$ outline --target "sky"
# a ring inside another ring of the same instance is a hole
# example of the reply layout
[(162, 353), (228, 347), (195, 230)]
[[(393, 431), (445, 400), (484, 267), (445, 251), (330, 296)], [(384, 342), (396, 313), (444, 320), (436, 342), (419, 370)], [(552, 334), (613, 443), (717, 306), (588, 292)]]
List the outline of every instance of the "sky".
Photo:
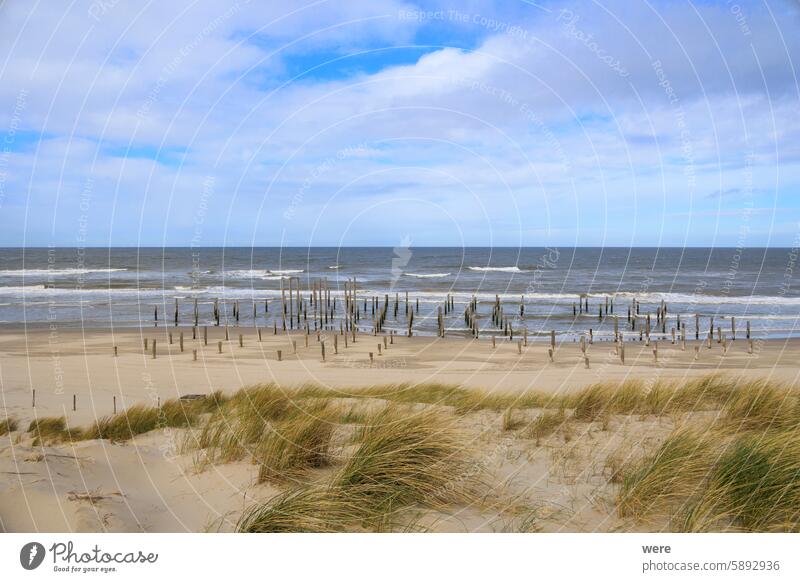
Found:
[(0, 11), (0, 246), (393, 246), (404, 240), (418, 246), (793, 246), (800, 244), (800, 34), (800, 2), (662, 1), (531, 2), (526, 0), (412, 2), (389, 0), (226, 2), (25, 1), (5, 0)]

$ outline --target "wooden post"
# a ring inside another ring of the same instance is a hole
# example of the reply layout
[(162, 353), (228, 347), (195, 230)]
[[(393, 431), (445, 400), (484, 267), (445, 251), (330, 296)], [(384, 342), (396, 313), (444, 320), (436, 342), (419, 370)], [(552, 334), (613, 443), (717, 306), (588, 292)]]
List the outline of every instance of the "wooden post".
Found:
[(113, 349), (114, 353), (114, 357), (117, 357), (118, 355), (118, 347), (115, 345)]
[(379, 342), (377, 345), (377, 350), (378, 356), (382, 356), (382, 346)]
[(184, 336), (183, 332), (180, 332), (179, 338), (180, 352), (184, 352)]
[(168, 337), (169, 345), (172, 345), (173, 343), (173, 336), (172, 332), (168, 332)]
[(152, 344), (152, 359), (156, 359), (157, 355), (157, 341), (154, 337)]
[(550, 342), (551, 350), (555, 351), (556, 342), (555, 337), (555, 330), (551, 330), (550, 337)]
[(117, 415), (116, 397), (114, 394), (113, 399), (113, 414)]
[(733, 315), (731, 318), (731, 338), (733, 342), (734, 340), (735, 342), (736, 338), (735, 317)]
[(321, 348), (321, 353), (322, 361), (325, 362), (325, 342), (323, 341), (320, 342)]
[(208, 335), (207, 328), (205, 325), (203, 328), (203, 337), (204, 345), (207, 346), (208, 344)]
[(35, 408), (36, 404), (36, 391), (34, 388), (32, 391), (32, 408)]
[(239, 336), (239, 344), (240, 348), (243, 347), (243, 334), (240, 333)]
[(625, 346), (624, 341), (620, 343), (619, 353), (621, 364), (624, 365), (625, 363)]
[(257, 328), (258, 343), (262, 341), (262, 332), (261, 328)]
[(334, 351), (335, 355), (338, 355), (338, 335), (334, 334), (333, 339), (334, 347)]
[(277, 350), (277, 361), (280, 362), (282, 361), (282, 350)]
[(292, 340), (293, 355), (297, 353), (297, 344), (296, 340)]
[(373, 352), (369, 352), (369, 356), (370, 364), (372, 364), (374, 360), (373, 359)]
[(746, 339), (750, 340), (751, 338), (751, 327), (749, 319), (746, 323)]
[(222, 347), (223, 343), (222, 341), (218, 341), (218, 353), (221, 354), (222, 352)]
[(581, 335), (580, 340), (580, 349), (583, 354), (585, 354), (586, 350), (586, 345), (585, 336)]
[(76, 411), (76, 394), (73, 394), (73, 411)]
[(496, 348), (496, 339), (494, 335), (492, 335), (492, 348)]
[(145, 354), (148, 350), (148, 338), (144, 338), (144, 348)]
[(193, 361), (197, 361), (197, 349), (193, 349)]

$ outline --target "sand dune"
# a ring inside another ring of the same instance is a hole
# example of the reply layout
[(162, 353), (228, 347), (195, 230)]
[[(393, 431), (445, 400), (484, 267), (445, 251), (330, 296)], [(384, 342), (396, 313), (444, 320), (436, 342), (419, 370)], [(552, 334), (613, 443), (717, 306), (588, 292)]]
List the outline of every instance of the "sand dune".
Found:
[[(290, 485), (259, 480), (259, 469), (252, 458), (198, 466), (199, 451), (185, 448), (187, 428), (163, 427), (121, 442), (99, 439), (39, 443), (26, 429), (34, 418), (65, 416), (67, 426), (84, 428), (112, 413), (115, 399), (118, 413), (140, 403), (152, 406), (189, 394), (232, 393), (251, 384), (274, 383), (288, 389), (313, 382), (340, 415), (331, 442), (333, 460), (324, 467), (310, 469), (295, 480), (307, 484), (332, 480), (352, 451), (353, 428), (370, 412), (392, 400), (379, 394), (343, 394), (376, 386), (402, 383), (462, 386), (487, 401), (465, 414), (453, 400), (410, 399), (402, 405), (442, 410), (457, 423), (467, 451), (489, 485), (481, 505), (457, 504), (445, 510), (430, 507), (413, 518), (415, 527), (440, 531), (602, 531), (670, 528), (664, 519), (646, 523), (622, 517), (615, 507), (618, 485), (608, 472), (619, 460), (628, 461), (661, 443), (679, 424), (707, 422), (715, 413), (706, 409), (657, 414), (610, 413), (597, 418), (564, 420), (538, 434), (541, 416), (554, 412), (531, 400), (531, 393), (569, 398), (593, 383), (631, 379), (684, 381), (719, 372), (738, 381), (759, 378), (795, 383), (797, 341), (756, 342), (754, 354), (748, 354), (746, 341), (735, 341), (725, 355), (718, 344), (702, 348), (696, 361), (692, 341), (685, 351), (667, 341), (660, 342), (657, 363), (650, 347), (633, 341), (627, 345), (624, 366), (608, 342), (590, 345), (588, 370), (577, 344), (561, 345), (550, 363), (546, 343), (532, 342), (518, 354), (517, 342), (470, 341), (458, 338), (398, 338), (378, 357), (379, 337), (362, 334), (345, 348), (340, 337), (338, 356), (333, 353), (332, 336), (326, 337), (326, 361), (322, 362), (320, 345), (312, 334), (306, 349), (304, 336), (264, 335), (260, 343), (253, 329), (231, 328), (220, 355), (217, 344), (225, 331), (210, 329), (209, 346), (191, 340), (191, 329), (159, 329), (116, 331), (37, 331), (7, 330), (0, 337), (1, 420), (12, 416), (19, 425), (0, 440), (0, 528), (4, 531), (234, 531), (246, 507), (267, 502)], [(143, 350), (143, 338), (158, 339), (156, 359)], [(177, 337), (183, 330), (186, 350), (180, 353)], [(294, 355), (290, 341), (297, 341), (298, 353)], [(32, 407), (32, 389), (36, 389), (36, 408)], [(496, 395), (498, 404), (487, 404)]]

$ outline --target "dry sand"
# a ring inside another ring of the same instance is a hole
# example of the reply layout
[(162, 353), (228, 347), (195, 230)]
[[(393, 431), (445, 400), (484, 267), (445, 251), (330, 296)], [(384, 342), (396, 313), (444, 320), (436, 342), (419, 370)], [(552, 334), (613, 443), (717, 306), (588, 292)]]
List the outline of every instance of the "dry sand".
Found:
[[(0, 334), (0, 420), (13, 415), (23, 431), (33, 417), (65, 416), (70, 426), (86, 426), (112, 411), (115, 396), (118, 411), (137, 403), (150, 404), (188, 394), (204, 394), (216, 390), (230, 392), (255, 383), (273, 382), (289, 387), (311, 382), (336, 389), (384, 384), (437, 382), (494, 391), (518, 392), (530, 389), (545, 392), (573, 391), (594, 382), (630, 378), (686, 378), (721, 372), (741, 377), (768, 378), (793, 383), (797, 380), (798, 341), (791, 340), (755, 341), (755, 354), (748, 354), (746, 339), (733, 341), (726, 355), (716, 341), (710, 350), (701, 342), (688, 342), (685, 352), (668, 340), (658, 342), (658, 362), (654, 361), (653, 348), (637, 341), (626, 343), (626, 364), (621, 364), (612, 344), (598, 341), (589, 347), (590, 368), (586, 368), (577, 342), (559, 346), (551, 364), (545, 341), (530, 342), (519, 355), (517, 342), (498, 341), (495, 349), (487, 339), (400, 337), (379, 357), (379, 337), (362, 334), (346, 349), (340, 336), (338, 356), (334, 354), (332, 335), (327, 337), (325, 363), (315, 334), (306, 348), (303, 334), (275, 336), (265, 329), (260, 343), (253, 328), (229, 328), (230, 340), (219, 355), (217, 342), (225, 338), (222, 328), (209, 328), (209, 345), (191, 339), (191, 328), (159, 328), (136, 330), (28, 330), (4, 328)], [(98, 440), (44, 447), (36, 446), (21, 434), (0, 437), (0, 531), (231, 531), (242, 509), (253, 500), (267, 499), (278, 491), (269, 485), (254, 485), (256, 468), (248, 463), (221, 464), (197, 473), (190, 455), (176, 454), (181, 430), (167, 429), (145, 434), (123, 445)], [(606, 459), (628, 442), (627, 452), (671, 431), (671, 419), (612, 418), (611, 427), (582, 424), (578, 434), (560, 434), (539, 446), (501, 431), (499, 414), (483, 410), (465, 420), (488, 470), (511, 496), (536, 509), (537, 529), (548, 531), (607, 531), (634, 527), (619, 521), (611, 508), (613, 493), (606, 474)], [(427, 519), (434, 530), (493, 531), (522, 527), (506, 515), (469, 511)], [(143, 338), (157, 339), (157, 359), (143, 349)], [(183, 330), (185, 351), (180, 353), (177, 335)], [(36, 409), (32, 408), (32, 391), (36, 389)], [(293, 354), (291, 340), (297, 341), (297, 354)], [(694, 345), (702, 345), (696, 361)], [(239, 347), (239, 333), (244, 336), (244, 347)], [(284, 361), (276, 360), (280, 348)]]

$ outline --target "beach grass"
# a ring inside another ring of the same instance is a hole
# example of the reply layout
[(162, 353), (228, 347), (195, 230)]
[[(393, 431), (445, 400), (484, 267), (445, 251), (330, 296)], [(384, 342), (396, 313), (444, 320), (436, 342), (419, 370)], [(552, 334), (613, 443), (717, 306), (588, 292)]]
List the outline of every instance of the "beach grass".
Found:
[(357, 447), (326, 483), (296, 487), (280, 494), (265, 504), (257, 504), (245, 511), (237, 527), (240, 532), (317, 531), (376, 531), (391, 530), (399, 523), (402, 512), (412, 506), (420, 506), (440, 508), (452, 503), (465, 504), (475, 502), (477, 498), (474, 493), (475, 475), (471, 469), (462, 436), (450, 417), (435, 409), (416, 410), (396, 405), (390, 405), (370, 415), (367, 422), (354, 436)]
[(0, 421), (0, 436), (2, 436), (17, 430), (19, 425), (18, 421), (13, 417), (6, 417), (4, 420)]
[(524, 437), (535, 439), (537, 447), (540, 443), (542, 438), (546, 437), (558, 430), (567, 420), (566, 414), (564, 409), (560, 409), (556, 411), (543, 410), (526, 428), (524, 432)]
[(330, 463), (330, 453), (331, 439), (335, 426), (335, 412), (326, 403), (279, 420), (271, 425), (259, 441), (254, 451), (255, 462), (259, 465), (258, 482), (273, 481), (281, 481), (295, 476), (305, 470), (324, 467)]
[[(289, 391), (271, 383), (249, 387), (228, 396), (218, 392), (203, 398), (169, 400), (159, 407), (134, 405), (119, 414), (101, 419), (85, 431), (68, 428), (64, 416), (34, 419), (28, 429), (37, 444), (98, 438), (122, 441), (164, 427), (177, 427), (201, 470), (210, 464), (247, 460), (258, 467), (256, 482), (278, 488), (279, 494), (247, 508), (237, 525), (238, 531), (399, 531), (413, 523), (412, 514), (479, 505), (488, 497), (484, 469), (472, 444), (487, 417), (503, 439), (534, 439), (536, 444), (559, 431), (576, 446), (611, 426), (656, 421), (667, 429), (645, 440), (634, 455), (625, 434), (600, 464), (621, 518), (667, 531), (799, 531), (800, 525), (800, 404), (795, 387), (771, 381), (711, 376), (681, 381), (632, 381), (596, 383), (576, 392), (550, 396), (531, 391), (521, 394), (488, 393), (440, 384), (376, 386), (345, 391), (307, 385)], [(17, 430), (17, 423), (9, 417), (0, 426), (0, 433)], [(495, 413), (478, 415), (469, 422), (464, 416), (483, 411)], [(559, 454), (564, 443), (548, 443)], [(541, 527), (536, 518), (528, 530)]]
[(678, 531), (800, 531), (800, 440), (797, 393), (788, 386), (764, 380), (730, 381), (727, 392), (706, 383), (707, 392), (720, 406), (719, 414), (708, 425), (677, 429), (651, 453), (636, 461), (625, 464), (618, 471), (620, 487), (617, 501), (620, 515), (642, 521), (668, 519), (668, 529)]
[(34, 446), (52, 444), (64, 441), (77, 440), (82, 437), (82, 433), (81, 429), (75, 428), (68, 428), (65, 417), (43, 417), (37, 418), (31, 421), (28, 427), (28, 432), (34, 436)]

